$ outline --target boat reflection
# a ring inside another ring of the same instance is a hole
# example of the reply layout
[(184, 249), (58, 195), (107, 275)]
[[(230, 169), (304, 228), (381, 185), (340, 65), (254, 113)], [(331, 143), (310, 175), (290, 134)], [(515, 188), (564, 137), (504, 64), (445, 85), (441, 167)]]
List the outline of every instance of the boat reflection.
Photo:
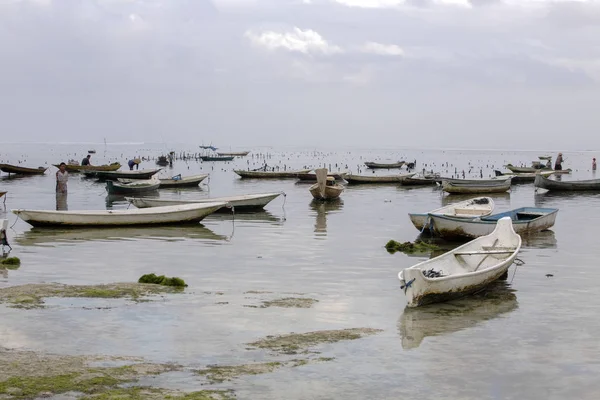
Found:
[(315, 233), (315, 238), (323, 238), (327, 236), (327, 214), (330, 212), (335, 212), (341, 210), (343, 207), (343, 200), (339, 198), (331, 201), (324, 201), (312, 200), (310, 204), (311, 209), (316, 212)]
[(523, 248), (532, 248), (553, 249), (557, 248), (557, 240), (555, 236), (555, 232), (551, 230), (547, 230), (545, 231), (537, 232), (530, 235), (521, 235)]
[(59, 243), (75, 243), (85, 241), (116, 241), (142, 239), (165, 241), (195, 240), (218, 241), (226, 241), (230, 237), (217, 234), (205, 226), (198, 223), (198, 225), (178, 226), (136, 227), (94, 228), (69, 228), (65, 229), (43, 228), (35, 228), (17, 235), (14, 239), (15, 243), (21, 246), (52, 245)]
[(402, 348), (407, 350), (419, 347), (426, 337), (447, 335), (473, 327), (485, 321), (497, 318), (518, 308), (518, 302), (514, 291), (504, 279), (495, 282), (485, 290), (477, 294), (450, 302), (434, 304), (415, 308), (406, 308), (398, 321), (398, 331), (401, 338)]
[(536, 207), (540, 207), (557, 206), (561, 202), (577, 201), (582, 203), (586, 203), (591, 200), (596, 201), (600, 198), (600, 193), (587, 191), (571, 191), (567, 192), (555, 191), (547, 191), (544, 189), (538, 189), (534, 194), (534, 203)]
[(235, 222), (253, 222), (277, 225), (281, 224), (285, 221), (285, 217), (279, 217), (274, 215), (268, 211), (263, 210), (259, 211), (240, 211), (236, 210), (234, 215), (230, 212), (226, 213), (214, 213), (207, 216), (207, 220), (214, 221), (224, 221), (231, 222), (232, 220)]
[[(112, 195), (108, 194), (105, 199), (106, 203), (106, 209), (112, 209), (116, 206), (123, 206), (117, 208), (125, 208), (123, 209), (131, 208), (135, 208), (134, 206), (130, 206), (130, 203), (126, 199), (126, 196), (122, 195)], [(131, 195), (127, 196), (127, 197), (150, 198), (159, 198), (159, 194), (158, 190), (153, 192)]]

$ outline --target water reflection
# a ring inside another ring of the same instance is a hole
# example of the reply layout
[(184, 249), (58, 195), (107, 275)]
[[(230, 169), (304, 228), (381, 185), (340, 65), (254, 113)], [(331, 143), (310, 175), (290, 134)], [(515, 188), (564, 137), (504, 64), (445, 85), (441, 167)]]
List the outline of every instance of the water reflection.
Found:
[(250, 211), (235, 211), (235, 215), (230, 212), (220, 212), (211, 214), (207, 218), (213, 221), (226, 221), (231, 222), (232, 220), (235, 222), (255, 222), (276, 225), (280, 225), (285, 221), (285, 217), (279, 217), (274, 215), (268, 211), (263, 210), (258, 212)]
[(145, 239), (165, 241), (197, 240), (222, 241), (228, 240), (227, 236), (217, 234), (203, 225), (199, 224), (198, 225), (177, 227), (173, 226), (157, 227), (140, 227), (136, 228), (132, 227), (112, 228), (80, 228), (57, 229), (47, 228), (35, 228), (17, 235), (14, 239), (16, 243), (22, 246), (50, 245), (65, 242), (98, 241), (105, 241), (139, 239)]
[[(120, 206), (124, 206), (124, 208), (136, 208), (130, 204), (126, 199), (126, 195), (107, 195), (105, 199), (106, 205), (106, 209), (113, 209), (115, 205)], [(152, 198), (159, 198), (158, 190), (153, 192), (143, 193), (142, 194), (128, 195), (127, 197)]]
[(555, 232), (551, 230), (544, 231), (538, 232), (528, 235), (521, 235), (522, 241), (522, 246), (525, 247), (532, 248), (553, 249), (557, 249), (557, 240), (555, 236)]
[(316, 212), (315, 235), (316, 238), (323, 238), (327, 236), (327, 215), (329, 212), (340, 211), (343, 207), (343, 200), (339, 199), (324, 202), (322, 201), (318, 201), (313, 199), (310, 204), (311, 209)]
[(499, 280), (480, 293), (450, 302), (430, 305), (416, 308), (406, 308), (398, 321), (398, 332), (401, 337), (403, 349), (411, 349), (419, 347), (424, 339), (431, 336), (441, 336), (450, 334), (473, 327), (485, 321), (499, 317), (503, 314), (516, 310), (518, 306), (517, 297), (506, 281)]
[(536, 207), (543, 207), (557, 203), (579, 200), (580, 202), (585, 204), (587, 201), (592, 200), (597, 201), (600, 197), (600, 193), (596, 192), (580, 191), (563, 192), (557, 191), (547, 191), (543, 189), (538, 189), (534, 194), (534, 203)]

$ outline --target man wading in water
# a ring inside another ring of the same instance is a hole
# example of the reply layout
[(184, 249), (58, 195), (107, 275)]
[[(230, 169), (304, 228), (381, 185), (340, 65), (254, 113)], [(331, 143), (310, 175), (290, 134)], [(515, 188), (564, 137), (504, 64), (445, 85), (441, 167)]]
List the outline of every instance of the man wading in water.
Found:
[(63, 161), (59, 166), (59, 171), (56, 172), (56, 210), (66, 210), (67, 208), (66, 202), (67, 194), (67, 189), (68, 173), (66, 170), (66, 165)]

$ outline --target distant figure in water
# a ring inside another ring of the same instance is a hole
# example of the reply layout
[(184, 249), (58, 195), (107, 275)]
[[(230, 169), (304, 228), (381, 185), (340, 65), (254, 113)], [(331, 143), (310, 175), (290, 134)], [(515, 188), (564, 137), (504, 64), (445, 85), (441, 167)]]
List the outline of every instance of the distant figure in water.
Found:
[(68, 173), (66, 170), (66, 164), (62, 161), (59, 166), (59, 171), (56, 172), (56, 194), (60, 193), (65, 194), (67, 193), (67, 189)]
[(597, 167), (596, 160), (596, 158), (593, 158), (592, 166), (592, 170), (595, 171), (596, 171)]
[(557, 170), (562, 170), (563, 157), (561, 152), (560, 154), (559, 152), (557, 159), (556, 158), (554, 169)]
[(128, 165), (131, 171), (132, 170), (133, 170), (135, 165), (136, 170), (140, 169), (139, 168), (140, 160), (138, 159), (132, 159), (128, 161)]
[(81, 163), (82, 166), (87, 166), (91, 165), (90, 161), (91, 155), (88, 154), (85, 158), (84, 157)]

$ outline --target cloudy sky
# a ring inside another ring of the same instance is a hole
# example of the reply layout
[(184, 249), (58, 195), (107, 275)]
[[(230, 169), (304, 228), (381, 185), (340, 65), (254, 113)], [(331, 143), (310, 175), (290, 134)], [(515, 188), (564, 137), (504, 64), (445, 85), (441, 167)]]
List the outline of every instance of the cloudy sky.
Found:
[(221, 146), (281, 145), (386, 147), (403, 146), (600, 149), (600, 0), (129, 0), (0, 0), (0, 141), (43, 141), (54, 138), (60, 141), (119, 141), (212, 142)]

